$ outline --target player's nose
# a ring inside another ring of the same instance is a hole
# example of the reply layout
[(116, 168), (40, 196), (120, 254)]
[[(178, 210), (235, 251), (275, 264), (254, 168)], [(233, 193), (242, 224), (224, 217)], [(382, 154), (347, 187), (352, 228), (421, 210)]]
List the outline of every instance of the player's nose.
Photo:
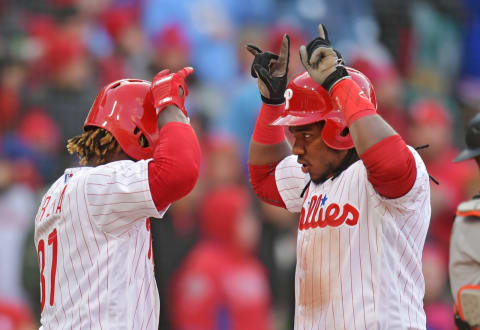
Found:
[(292, 153), (295, 155), (304, 155), (305, 151), (303, 144), (299, 143), (298, 140), (295, 140), (295, 141), (292, 148)]

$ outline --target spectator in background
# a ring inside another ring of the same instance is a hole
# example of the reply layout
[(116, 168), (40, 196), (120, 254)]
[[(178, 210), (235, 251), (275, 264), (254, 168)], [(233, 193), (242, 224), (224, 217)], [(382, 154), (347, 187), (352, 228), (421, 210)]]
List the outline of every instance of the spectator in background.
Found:
[(22, 287), (21, 282), (21, 266), (23, 251), (23, 243), (32, 220), (36, 202), (35, 197), (35, 187), (38, 187), (38, 174), (33, 164), (28, 159), (7, 157), (3, 154), (0, 154), (0, 265), (0, 300), (7, 301), (17, 304), (28, 306), (28, 300)]
[[(67, 137), (81, 134), (81, 128), (77, 124), (84, 121), (96, 93), (96, 85), (93, 73), (94, 67), (89, 53), (83, 38), (84, 21), (78, 19), (74, 10), (67, 18), (48, 29), (52, 30), (45, 34), (43, 40), (46, 51), (41, 60), (48, 74), (30, 101), (46, 111), (49, 116), (55, 119), (60, 129), (60, 141), (65, 142)], [(65, 150), (61, 155), (61, 167), (69, 167), (70, 159)]]
[(258, 254), (260, 259), (267, 269), (269, 277), (273, 299), (273, 305), (278, 322), (283, 325), (284, 329), (294, 329), (294, 311), (295, 291), (294, 284), (296, 261), (296, 250), (297, 226), (296, 215), (282, 209), (263, 202), (258, 201), (259, 207), (259, 215), (261, 226), (261, 237), (258, 248), (259, 252)]
[(259, 225), (252, 212), (248, 191), (244, 188), (234, 187), (220, 187), (208, 193), (201, 207), (201, 237), (199, 242), (185, 260), (178, 272), (173, 278), (171, 298), (174, 329), (211, 329), (266, 330), (273, 329), (269, 288), (265, 270), (261, 264), (253, 255), (259, 236)]
[(58, 156), (60, 149), (60, 130), (56, 122), (41, 109), (29, 109), (20, 122), (16, 134), (16, 138), (27, 147), (31, 154), (32, 159), (45, 182), (49, 182), (55, 179), (58, 169)]
[(27, 69), (23, 63), (12, 60), (6, 60), (0, 64), (0, 133), (2, 134), (7, 131), (14, 129), (16, 124), (18, 124), (18, 120), (21, 110), (21, 90), (22, 86), (25, 82), (26, 74)]
[[(239, 141), (241, 150), (242, 164), (246, 164), (249, 145), (254, 126), (257, 119), (257, 110), (261, 104), (261, 99), (256, 84), (251, 78), (251, 55), (245, 49), (246, 44), (253, 44), (258, 45), (261, 49), (266, 49), (275, 53), (279, 52), (283, 35), (285, 33), (289, 34), (292, 49), (298, 49), (301, 45), (306, 43), (307, 37), (303, 30), (290, 24), (283, 23), (274, 25), (266, 29), (259, 26), (251, 26), (242, 30), (240, 34), (237, 51), (237, 55), (241, 72), (235, 83), (235, 87), (229, 92), (230, 96), (228, 100), (227, 111), (225, 111), (217, 118), (215, 118), (214, 129), (234, 136)], [(303, 67), (298, 57), (292, 57), (289, 66), (289, 78), (302, 71)]]
[(246, 179), (242, 170), (242, 166), (239, 145), (233, 137), (216, 135), (212, 134), (206, 138), (204, 145), (205, 159), (205, 179), (204, 184), (209, 188), (228, 185), (236, 185), (244, 183)]
[[(412, 23), (411, 30), (414, 46), (412, 49), (410, 70), (408, 73), (409, 79), (415, 93), (426, 93), (441, 96), (447, 96), (451, 95), (453, 84), (460, 70), (460, 61), (461, 59), (459, 49), (461, 49), (460, 26), (460, 21), (457, 19), (455, 11), (459, 1), (453, 1), (423, 0), (425, 1), (410, 1), (409, 12)], [(441, 9), (450, 6), (450, 11), (446, 11), (442, 12)]]
[(30, 310), (27, 305), (12, 302), (8, 300), (4, 300), (0, 298), (0, 329), (5, 330), (31, 330), (38, 329), (38, 326), (34, 320), (33, 316)]
[(150, 67), (151, 72), (158, 72), (166, 68), (171, 68), (171, 70), (178, 70), (188, 65), (191, 61), (191, 46), (190, 41), (184, 29), (181, 24), (174, 23), (165, 27), (154, 35), (151, 43), (153, 52)]
[(451, 162), (458, 152), (452, 143), (452, 122), (449, 114), (442, 104), (432, 99), (423, 99), (414, 103), (410, 109), (410, 115), (411, 121), (409, 126), (408, 143), (415, 147), (428, 144), (430, 146), (420, 151), (429, 174), (441, 183), (439, 185), (431, 184), (431, 203), (432, 209), (431, 224), (427, 239), (436, 241), (444, 257), (447, 261), (448, 247), (452, 226), (452, 217), (458, 204), (465, 196), (465, 188), (467, 184), (474, 176), (474, 168), (469, 164), (465, 163), (457, 165)]
[[(267, 30), (267, 37), (268, 45), (267, 49), (271, 51), (276, 54), (280, 51), (282, 40), (284, 34), (288, 34), (290, 38), (290, 46), (292, 50), (298, 50), (300, 46), (306, 44), (308, 41), (308, 35), (298, 26), (282, 23), (278, 23)], [(297, 56), (291, 56), (289, 63), (289, 70), (287, 79), (290, 80), (294, 77), (303, 72), (304, 68), (299, 57)], [(252, 43), (251, 39), (248, 43)]]
[(250, 140), (251, 128), (256, 119), (256, 110), (261, 103), (257, 88), (250, 78), (250, 60), (248, 52), (245, 51), (245, 45), (253, 40), (260, 45), (266, 45), (267, 41), (266, 36), (266, 32), (261, 26), (254, 25), (242, 29), (239, 33), (239, 41), (237, 45), (237, 55), (239, 66), (239, 74), (235, 80), (234, 87), (228, 91), (228, 101), (226, 103), (225, 111), (222, 111), (218, 116), (214, 117), (212, 125), (215, 132), (221, 134), (234, 136), (238, 140), (243, 164), (247, 157)]
[[(140, 26), (138, 8), (131, 6), (116, 6), (118, 7), (108, 8), (101, 14), (101, 20), (113, 43), (113, 48), (111, 54), (99, 60), (100, 74), (100, 83), (104, 84), (113, 81), (129, 77), (137, 77), (140, 79), (146, 79), (153, 75), (148, 70), (148, 66), (149, 58), (147, 50), (147, 41), (144, 33)], [(174, 72), (184, 67), (170, 68)], [(159, 71), (155, 71), (154, 74)]]
[(480, 38), (478, 37), (480, 34), (480, 2), (476, 0), (462, 0), (460, 2), (464, 8), (462, 23), (463, 52), (461, 52), (461, 71), (458, 83), (456, 87), (456, 91), (460, 102), (463, 108), (461, 115), (464, 123), (480, 111)]
[(443, 249), (433, 243), (427, 243), (423, 249), (422, 260), (422, 268), (425, 281), (425, 290), (424, 305), (427, 321), (427, 329), (432, 330), (455, 330), (456, 328), (451, 313), (452, 308), (449, 299), (447, 282), (448, 280), (448, 262), (443, 253)]

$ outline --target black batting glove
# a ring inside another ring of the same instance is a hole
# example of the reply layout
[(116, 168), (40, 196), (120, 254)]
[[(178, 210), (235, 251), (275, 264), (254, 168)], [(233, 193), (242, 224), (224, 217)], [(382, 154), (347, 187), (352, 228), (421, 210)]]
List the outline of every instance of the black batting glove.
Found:
[(246, 48), (255, 57), (251, 67), (251, 76), (258, 79), (258, 85), (262, 100), (264, 103), (274, 105), (281, 104), (285, 102), (284, 94), (286, 89), (290, 51), (289, 52), (290, 42), (289, 36), (285, 34), (283, 37), (281, 49), (279, 55), (269, 52), (265, 52), (253, 45), (247, 45)]

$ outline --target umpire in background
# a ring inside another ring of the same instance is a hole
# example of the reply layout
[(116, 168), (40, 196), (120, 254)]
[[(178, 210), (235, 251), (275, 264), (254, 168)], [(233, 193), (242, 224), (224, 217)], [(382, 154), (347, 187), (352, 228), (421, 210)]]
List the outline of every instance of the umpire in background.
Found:
[[(454, 223), (450, 244), (450, 255), (449, 270), (451, 290), (455, 303), (455, 321), (459, 329), (474, 329), (480, 327), (480, 194), (476, 194), (471, 200), (463, 202), (458, 206)], [(466, 141), (466, 148), (454, 159), (454, 163), (470, 159), (474, 159), (480, 168), (480, 114), (477, 114), (468, 124), (465, 141)]]

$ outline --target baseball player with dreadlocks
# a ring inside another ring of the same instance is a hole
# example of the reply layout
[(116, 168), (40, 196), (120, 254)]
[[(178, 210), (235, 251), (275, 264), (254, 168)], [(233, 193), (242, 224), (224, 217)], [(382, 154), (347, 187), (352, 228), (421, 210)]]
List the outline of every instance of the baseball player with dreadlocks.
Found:
[[(377, 113), (374, 90), (368, 79), (360, 71), (344, 66), (339, 53), (331, 48), (325, 28), (320, 24), (319, 35), (306, 46), (300, 47), (300, 57), (307, 71), (292, 79), (287, 86), (289, 54), (289, 38), (285, 35), (279, 55), (263, 51), (249, 44), (246, 48), (255, 56), (252, 66), (252, 75), (256, 77), (263, 102), (253, 134), (249, 152), (250, 179), (257, 196), (264, 201), (300, 214), (297, 241), (297, 263), (295, 281), (295, 329), (426, 329), (426, 320), (423, 308), (424, 284), (421, 263), (421, 255), (430, 219), (429, 178), (424, 163), (415, 150), (407, 146), (403, 140)], [(286, 141), (284, 127), (294, 136), (291, 147)]]
[(174, 74), (165, 70), (156, 75), (152, 83), (135, 79), (126, 79), (113, 82), (101, 90), (91, 108), (84, 125), (84, 133), (69, 140), (67, 146), (68, 152), (77, 154), (83, 167), (66, 169), (64, 174), (50, 188), (44, 196), (35, 219), (35, 243), (39, 258), (41, 290), (41, 323), (43, 329), (93, 329), (158, 329), (160, 302), (154, 275), (149, 217), (161, 218), (171, 203), (181, 198), (190, 192), (197, 181), (201, 155), (198, 140), (189, 122), (184, 104), (188, 91), (184, 80), (194, 69), (187, 67)]

